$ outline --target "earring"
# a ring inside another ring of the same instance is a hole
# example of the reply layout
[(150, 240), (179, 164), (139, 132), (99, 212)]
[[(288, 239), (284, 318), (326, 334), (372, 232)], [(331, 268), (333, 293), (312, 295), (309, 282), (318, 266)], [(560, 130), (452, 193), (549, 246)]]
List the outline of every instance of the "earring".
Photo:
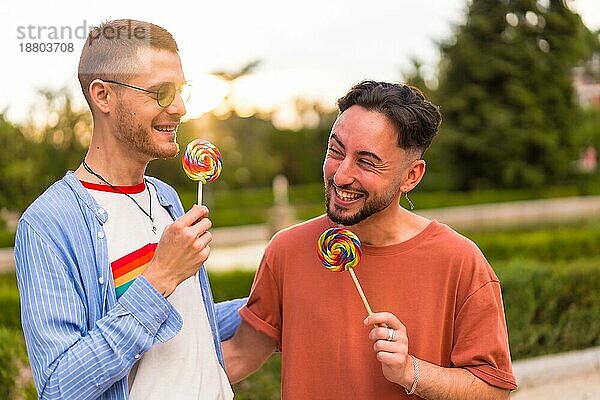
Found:
[(415, 208), (413, 203), (408, 196), (408, 192), (405, 192), (404, 195), (410, 206), (410, 210), (414, 210), (414, 208)]

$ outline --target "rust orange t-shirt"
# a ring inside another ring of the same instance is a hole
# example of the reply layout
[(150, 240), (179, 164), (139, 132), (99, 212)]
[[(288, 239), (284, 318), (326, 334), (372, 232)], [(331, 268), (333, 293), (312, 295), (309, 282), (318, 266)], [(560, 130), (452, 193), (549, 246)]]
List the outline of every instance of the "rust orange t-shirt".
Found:
[[(256, 275), (247, 305), (239, 311), (241, 316), (253, 327), (278, 341), (282, 354), (282, 395), (284, 399), (408, 399), (403, 388), (385, 379), (368, 335), (371, 328), (363, 324), (366, 312), (349, 272), (329, 272), (321, 263), (316, 252), (318, 238), (324, 230), (334, 225), (328, 218), (322, 216), (278, 233), (268, 245)], [(383, 247), (363, 245), (361, 260), (355, 271), (373, 311), (387, 311), (395, 314), (406, 327), (409, 343), (409, 354), (443, 367), (463, 367), (489, 384), (513, 390), (517, 386), (512, 371), (505, 318), (498, 279), (483, 255), (474, 243), (441, 223), (432, 221), (422, 232), (405, 242)]]

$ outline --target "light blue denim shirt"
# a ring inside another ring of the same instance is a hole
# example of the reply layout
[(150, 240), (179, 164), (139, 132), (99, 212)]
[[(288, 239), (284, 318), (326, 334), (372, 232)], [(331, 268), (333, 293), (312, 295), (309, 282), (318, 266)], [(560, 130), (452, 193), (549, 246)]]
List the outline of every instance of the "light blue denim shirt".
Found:
[[(109, 262), (107, 244), (103, 227), (109, 216), (81, 184), (73, 172), (68, 172), (65, 177), (48, 188), (26, 211), (19, 222), (15, 245), (16, 270), (21, 300), (21, 316), (28, 353), (39, 395), (43, 399), (128, 399), (127, 375), (135, 362), (155, 344), (168, 340), (178, 333), (183, 323), (180, 315), (154, 288), (144, 277), (139, 277), (117, 301)], [(245, 302), (244, 298), (214, 305), (206, 271), (201, 267), (199, 282), (219, 361), (223, 366), (223, 360), (220, 342), (232, 336), (240, 321), (237, 311)], [(155, 186), (160, 204), (176, 219), (185, 213), (175, 190), (160, 180), (148, 177), (149, 181)]]

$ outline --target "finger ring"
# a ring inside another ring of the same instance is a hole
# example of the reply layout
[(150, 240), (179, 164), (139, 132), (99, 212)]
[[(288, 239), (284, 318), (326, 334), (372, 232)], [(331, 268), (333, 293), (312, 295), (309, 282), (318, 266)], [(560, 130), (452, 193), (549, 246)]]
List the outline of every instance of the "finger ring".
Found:
[(394, 329), (388, 328), (388, 334), (386, 340), (389, 341), (393, 341), (395, 337), (396, 331)]

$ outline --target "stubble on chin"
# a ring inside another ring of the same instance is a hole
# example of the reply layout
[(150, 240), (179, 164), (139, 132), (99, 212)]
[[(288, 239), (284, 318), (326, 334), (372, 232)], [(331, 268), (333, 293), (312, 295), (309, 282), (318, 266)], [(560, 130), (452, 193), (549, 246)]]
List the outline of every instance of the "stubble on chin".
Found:
[(371, 198), (365, 191), (365, 203), (357, 210), (352, 214), (346, 209), (339, 208), (333, 203), (332, 196), (336, 196), (333, 192), (333, 187), (330, 183), (326, 188), (325, 199), (326, 212), (330, 220), (338, 224), (346, 226), (352, 226), (357, 224), (375, 214), (383, 210), (392, 204), (394, 197), (394, 192), (390, 191), (388, 196), (382, 196)]
[(118, 104), (116, 115), (116, 132), (118, 139), (126, 145), (133, 152), (145, 155), (151, 159), (168, 159), (176, 157), (179, 153), (179, 145), (176, 140), (176, 134), (172, 142), (165, 143), (155, 142), (152, 128), (147, 128), (136, 119), (134, 114), (121, 104)]
[(325, 191), (325, 203), (326, 213), (329, 219), (333, 222), (337, 224), (345, 226), (350, 226), (355, 224), (354, 220), (357, 214), (345, 216), (342, 213), (346, 210), (340, 209), (333, 203), (332, 198), (332, 194), (333, 187), (330, 185)]
[(162, 157), (160, 154), (157, 158), (165, 159), (169, 159), (174, 158), (179, 154), (180, 148), (179, 144), (177, 142), (173, 142), (172, 144), (174, 149), (167, 151), (166, 150), (162, 153)]

